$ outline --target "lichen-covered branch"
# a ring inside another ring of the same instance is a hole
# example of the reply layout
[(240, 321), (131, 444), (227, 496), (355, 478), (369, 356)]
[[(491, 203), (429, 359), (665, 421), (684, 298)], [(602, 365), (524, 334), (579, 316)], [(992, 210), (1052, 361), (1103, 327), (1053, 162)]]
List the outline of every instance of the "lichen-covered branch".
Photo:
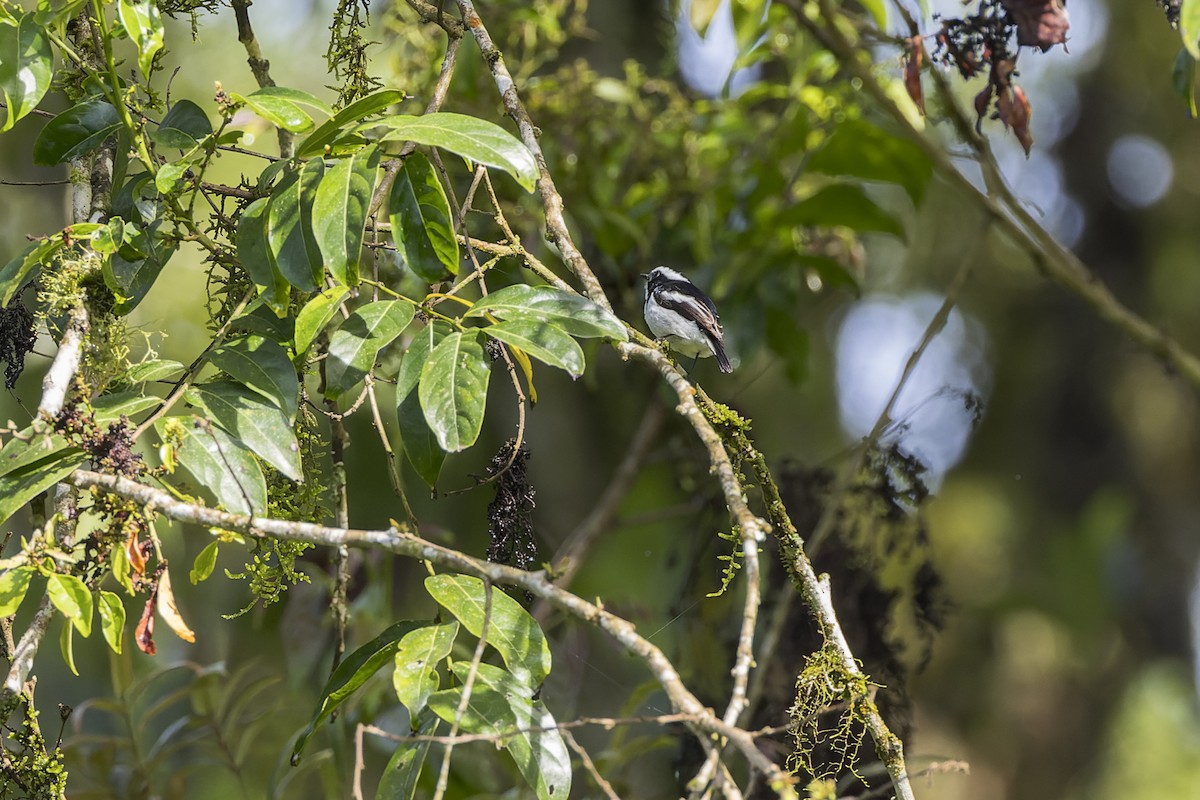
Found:
[(270, 537), (334, 547), (378, 548), (408, 558), (428, 561), (444, 568), (483, 578), (495, 584), (515, 585), (546, 601), (569, 614), (604, 631), (624, 649), (644, 662), (678, 711), (694, 719), (692, 726), (701, 735), (711, 734), (726, 738), (784, 799), (796, 798), (790, 777), (758, 749), (752, 733), (726, 724), (696, 698), (681, 680), (676, 668), (659, 648), (638, 634), (633, 624), (554, 585), (543, 572), (531, 572), (477, 559), (418, 537), (404, 529), (366, 530), (335, 528), (309, 523), (245, 516), (185, 502), (167, 493), (129, 479), (80, 469), (71, 475), (70, 482), (81, 489), (94, 489), (124, 497), (175, 521), (239, 532), (252, 537)]

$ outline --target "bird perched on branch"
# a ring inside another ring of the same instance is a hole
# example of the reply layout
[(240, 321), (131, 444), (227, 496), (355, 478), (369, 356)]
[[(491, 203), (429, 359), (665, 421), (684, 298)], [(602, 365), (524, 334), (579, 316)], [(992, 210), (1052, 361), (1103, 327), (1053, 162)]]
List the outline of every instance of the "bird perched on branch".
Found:
[(661, 265), (644, 276), (645, 280), (644, 318), (655, 339), (666, 340), (673, 349), (682, 355), (696, 358), (714, 356), (722, 373), (732, 373), (733, 368), (724, 350), (723, 331), (713, 301), (681, 273)]

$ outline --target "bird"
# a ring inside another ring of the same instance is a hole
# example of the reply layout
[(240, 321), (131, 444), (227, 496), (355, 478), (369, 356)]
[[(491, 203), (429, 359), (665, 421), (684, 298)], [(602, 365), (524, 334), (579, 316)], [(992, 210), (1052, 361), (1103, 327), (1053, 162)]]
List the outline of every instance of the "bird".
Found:
[(666, 340), (673, 349), (682, 355), (696, 358), (714, 356), (722, 373), (730, 373), (734, 370), (724, 349), (723, 332), (713, 301), (684, 275), (665, 266), (659, 266), (642, 276), (646, 281), (643, 311), (646, 324), (657, 340)]

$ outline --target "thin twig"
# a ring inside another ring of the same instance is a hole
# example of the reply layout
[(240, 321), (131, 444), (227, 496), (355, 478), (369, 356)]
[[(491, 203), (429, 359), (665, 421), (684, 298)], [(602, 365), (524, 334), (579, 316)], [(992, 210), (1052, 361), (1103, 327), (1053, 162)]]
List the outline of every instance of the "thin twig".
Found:
[(502, 54), (495, 44), (471, 0), (456, 0), (466, 26), (472, 33), (482, 55), (492, 74), (506, 111), (517, 125), (521, 139), (533, 156), (539, 172), (537, 186), (542, 199), (547, 229), (550, 239), (562, 255), (564, 261), (583, 286), (585, 294), (594, 302), (611, 312), (612, 307), (597, 278), (574, 243), (565, 219), (563, 201), (550, 174), (544, 154), (538, 141), (538, 132), (520, 98), (514, 81), (505, 64)]
[(608, 800), (621, 800), (614, 790), (612, 786), (599, 772), (587, 751), (582, 747), (568, 730), (560, 730), (561, 735), (569, 748), (576, 753), (589, 776)]
[[(244, 46), (247, 56), (247, 63), (256, 81), (260, 88), (272, 87), (276, 85), (270, 74), (270, 63), (264, 56), (252, 28), (248, 10), (252, 0), (231, 0), (238, 28), (238, 39)], [(281, 158), (291, 158), (295, 151), (294, 134), (282, 127), (276, 126)]]

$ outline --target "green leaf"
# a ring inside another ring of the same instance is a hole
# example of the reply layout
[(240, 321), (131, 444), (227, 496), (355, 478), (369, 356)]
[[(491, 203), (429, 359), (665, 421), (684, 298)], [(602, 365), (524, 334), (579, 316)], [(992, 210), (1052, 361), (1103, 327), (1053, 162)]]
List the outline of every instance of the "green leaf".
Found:
[(70, 670), (75, 676), (79, 675), (78, 671), (74, 662), (73, 651), (73, 638), (74, 626), (65, 622), (60, 630), (60, 651), (66, 664)]
[(333, 114), (332, 107), (326, 102), (306, 91), (287, 87), (271, 86), (261, 88), (248, 95), (246, 99), (253, 98), (259, 100), (266, 98), (271, 98), (283, 100), (299, 105), (306, 106), (316, 109), (327, 115)]
[(25, 428), (11, 438), (0, 450), (0, 477), (5, 476), (65, 451), (68, 445), (61, 435), (48, 433), (48, 425), (39, 424)]
[(497, 125), (474, 117), (447, 112), (438, 112), (419, 116), (398, 115), (360, 125), (358, 131), (382, 126), (387, 130), (380, 136), (381, 141), (404, 140), (441, 148), (465, 157), (476, 163), (501, 169), (511, 174), (526, 191), (532, 192), (539, 175), (537, 165), (531, 153), (520, 140)]
[(0, 523), (7, 521), (14, 513), (39, 494), (64, 479), (87, 461), (87, 455), (73, 448), (69, 448), (57, 452), (50, 456), (9, 472), (0, 477)]
[(152, 139), (160, 145), (185, 151), (193, 149), (199, 142), (213, 133), (211, 122), (203, 110), (195, 103), (185, 98), (174, 103), (152, 135)]
[(812, 172), (836, 176), (849, 176), (870, 180), (894, 183), (903, 187), (916, 205), (921, 202), (926, 187), (933, 174), (932, 160), (915, 144), (861, 120), (848, 120), (838, 125), (826, 143), (809, 161), (807, 169)]
[[(400, 743), (389, 760), (379, 783), (375, 800), (414, 800), (418, 782), (432, 742), (425, 739), (411, 743)], [(440, 723), (438, 717), (429, 713), (423, 720), (415, 733), (423, 737), (433, 735)]]
[(272, 194), (266, 220), (267, 239), (272, 260), (277, 269), (291, 285), (305, 292), (316, 290), (323, 277), (322, 260), (317, 241), (313, 235), (315, 193), (322, 176), (323, 164), (319, 159), (307, 163), (301, 171), (289, 175), (277, 186)]
[[(487, 643), (499, 651), (508, 669), (519, 684), (527, 688), (528, 697), (542, 684), (551, 669), (551, 655), (544, 635), (535, 619), (516, 602), (501, 590), (493, 587), (491, 591), (492, 600), (491, 617), (488, 628)], [(486, 604), (485, 587), (481, 579), (464, 575), (439, 574), (425, 578), (425, 587), (434, 600), (457, 617), (473, 635), (480, 637)]]
[(1172, 82), (1176, 91), (1184, 101), (1189, 111), (1189, 116), (1193, 119), (1197, 118), (1196, 85), (1196, 58), (1185, 48), (1181, 48), (1174, 62), (1172, 74)]
[(496, 291), (478, 301), (467, 313), (468, 318), (487, 314), (504, 319), (527, 319), (545, 322), (571, 335), (585, 338), (602, 337), (623, 341), (629, 339), (624, 325), (617, 317), (585, 297), (548, 286), (531, 286), (524, 284), (517, 284)]
[(452, 330), (449, 324), (440, 320), (431, 320), (427, 325), (415, 334), (404, 355), (397, 377), (396, 397), (402, 399), (410, 394), (418, 385), (424, 365), (430, 353)]
[(123, 416), (131, 419), (137, 414), (157, 406), (162, 402), (160, 398), (153, 396), (143, 396), (134, 392), (119, 392), (96, 398), (92, 403), (96, 422), (102, 426), (117, 422)]
[(180, 362), (169, 359), (153, 359), (132, 366), (127, 372), (125, 376), (129, 383), (136, 384), (162, 381), (172, 376), (183, 372), (185, 368)]
[[(177, 454), (178, 462), (205, 488), (209, 490), (227, 511), (249, 515), (261, 515), (265, 513), (267, 502), (267, 489), (261, 467), (245, 448), (222, 429), (198, 419), (194, 419)], [(155, 424), (161, 437), (167, 420), (163, 419)]]
[(54, 606), (65, 615), (85, 638), (91, 635), (93, 615), (93, 596), (82, 580), (75, 576), (53, 573), (48, 577), (47, 593)]
[(414, 153), (406, 159), (403, 169), (398, 173), (392, 187), (389, 202), (390, 219), (394, 241), (408, 268), (427, 282), (436, 282), (448, 274), (457, 275), (459, 268), (459, 249), (454, 230), (453, 214), (443, 188), (429, 161), (422, 154)]
[(414, 308), (409, 302), (398, 300), (387, 300), (370, 303), (354, 311), (331, 336), (326, 363), (326, 397), (334, 400), (355, 386), (373, 367), (379, 351), (394, 340), (414, 318)]
[(401, 638), (425, 623), (410, 621), (401, 621), (392, 625), (372, 640), (345, 657), (329, 677), (321, 693), (321, 701), (312, 719), (295, 744), (291, 759), (293, 765), (297, 764), (307, 742), (318, 725), (349, 696), (386, 664), (393, 660)]
[(252, 451), (293, 481), (302, 482), (303, 476), (298, 444), (285, 412), (249, 388), (229, 380), (191, 387), (184, 396), (187, 401), (206, 410), (210, 419)]
[(127, 231), (124, 221), (120, 216), (114, 216), (92, 236), (91, 243), (92, 249), (100, 255), (110, 255), (117, 252), (120, 248), (126, 244), (126, 239), (131, 237), (132, 231)]
[(467, 334), (457, 331), (448, 335), (433, 349), (423, 366), (418, 388), (418, 395), (427, 423), (437, 438), (439, 445), (447, 452), (458, 452), (471, 446), (479, 436), (484, 415), (490, 371), (490, 362), (477, 335), (473, 333)]
[[(166, 262), (175, 252), (174, 248), (152, 248), (153, 252), (143, 258), (131, 260), (121, 253), (114, 254), (104, 264), (102, 272), (105, 283), (116, 297), (117, 301), (113, 308), (113, 313), (122, 316), (129, 314), (142, 302), (160, 275)], [(149, 242), (154, 234), (148, 233), (142, 237), (142, 241)]]
[(329, 323), (342, 303), (349, 294), (350, 288), (343, 286), (336, 286), (321, 292), (308, 301), (297, 315), (295, 324), (294, 347), (298, 357), (303, 355)]
[(403, 357), (397, 379), (398, 417), (401, 446), (408, 460), (418, 474), (431, 488), (435, 485), (446, 457), (426, 419), (415, 390), (418, 385), (423, 367), (430, 353), (451, 331), (449, 324), (434, 320), (415, 335)]
[(63, 240), (58, 236), (30, 244), (22, 253), (8, 262), (0, 271), (0, 307), (7, 307), (13, 298), (35, 275), (35, 269), (45, 264), (53, 254), (63, 247)]
[(119, 14), (122, 24), (137, 47), (139, 68), (144, 76), (150, 77), (153, 59), (163, 46), (164, 36), (162, 21), (155, 0), (119, 0), (118, 6)]
[[(570, 793), (572, 770), (569, 751), (561, 734), (555, 727), (555, 720), (541, 701), (532, 699), (529, 689), (518, 682), (512, 674), (490, 664), (478, 664), (470, 704), (474, 704), (474, 691), (481, 688), (504, 699), (509, 707), (509, 713), (503, 716), (517, 731), (502, 739), (503, 745), (513, 759), (522, 775), (537, 794), (539, 800), (567, 800)], [(459, 661), (452, 665), (452, 672), (465, 684), (470, 668), (470, 662)]]
[(445, 624), (433, 624), (424, 626), (405, 635), (399, 643), (395, 658), (395, 669), (393, 675), (393, 684), (398, 698), (409, 711), (410, 719), (415, 723), (429, 696), (438, 689), (439, 679), (437, 668), (439, 662), (450, 654), (458, 629), (458, 623), (452, 622)]
[(427, 422), (417, 394), (411, 392), (399, 401), (397, 408), (397, 417), (402, 449), (407, 459), (419, 476), (431, 489), (435, 487), (446, 458), (446, 452), (442, 449), (436, 436)]
[(19, 566), (0, 573), (0, 617), (9, 617), (16, 613), (27, 592), (30, 581), (34, 571), (31, 566)]
[(337, 282), (352, 286), (359, 283), (358, 270), (365, 225), (373, 193), (380, 156), (379, 148), (369, 146), (352, 155), (340, 160), (319, 183), (313, 205), (314, 232), (326, 265)]
[(53, 53), (50, 40), (43, 28), (36, 23), (33, 14), (24, 14), (13, 24), (0, 24), (0, 93), (7, 110), (4, 122), (0, 129), (0, 133), (10, 130), (14, 124), (33, 110), (44, 96), (50, 86), (53, 75)]
[(357, 122), (366, 117), (384, 111), (389, 107), (403, 101), (407, 95), (402, 91), (389, 89), (379, 91), (361, 98), (340, 110), (330, 119), (318, 127), (297, 147), (297, 158), (308, 158), (321, 155), (325, 147), (336, 139), (341, 128), (353, 122)]
[(871, 16), (877, 30), (886, 33), (887, 29), (887, 12), (883, 0), (859, 0), (860, 4)]
[(194, 586), (206, 579), (213, 573), (218, 555), (218, 543), (215, 539), (207, 545), (195, 558), (193, 567), (189, 573), (189, 580)]
[(898, 220), (868, 197), (861, 187), (847, 184), (835, 184), (824, 188), (782, 212), (776, 220), (781, 224), (821, 227), (845, 226), (859, 232), (884, 232), (904, 239), (904, 230)]
[(185, 188), (184, 176), (191, 165), (184, 161), (162, 164), (155, 175), (154, 184), (156, 189), (163, 195), (178, 193)]
[(126, 619), (126, 611), (120, 596), (102, 589), (99, 593), (99, 609), (103, 636), (114, 653), (120, 655), (122, 651), (123, 632)]
[(258, 333), (280, 344), (290, 343), (294, 335), (294, 318), (288, 315), (290, 309), (285, 307), (281, 316), (260, 297), (252, 301), (244, 312), (231, 321), (231, 329), (248, 333)]
[(122, 125), (118, 112), (110, 103), (101, 99), (90, 99), (63, 111), (48, 123), (39, 134), (34, 144), (33, 158), (36, 164), (47, 166), (61, 164), (88, 153), (100, 146), (106, 139), (116, 133)]
[(276, 267), (272, 259), (266, 229), (270, 199), (261, 197), (245, 208), (240, 216), (236, 233), (236, 244), (239, 260), (266, 303), (277, 316), (282, 317), (287, 313), (290, 291), (289, 284)]
[(282, 346), (261, 336), (251, 335), (230, 340), (214, 351), (211, 357), (211, 363), (237, 380), (272, 401), (285, 412), (290, 422), (294, 422), (298, 408), (299, 398), (299, 386), (296, 369)]
[(1179, 13), (1179, 29), (1183, 45), (1195, 60), (1200, 60), (1200, 0), (1182, 0)]
[(534, 319), (515, 318), (494, 324), (482, 329), (486, 334), (522, 350), (546, 364), (565, 370), (575, 379), (583, 373), (585, 365), (583, 351), (571, 336), (545, 322)]
[(295, 90), (288, 90), (281, 87), (265, 87), (245, 96), (231, 94), (231, 99), (244, 101), (249, 109), (270, 123), (290, 132), (297, 133), (305, 132), (313, 127), (314, 123), (310, 115), (300, 107), (301, 102), (312, 106), (311, 102), (297, 101), (294, 95), (303, 95), (318, 103), (322, 102), (311, 95)]

